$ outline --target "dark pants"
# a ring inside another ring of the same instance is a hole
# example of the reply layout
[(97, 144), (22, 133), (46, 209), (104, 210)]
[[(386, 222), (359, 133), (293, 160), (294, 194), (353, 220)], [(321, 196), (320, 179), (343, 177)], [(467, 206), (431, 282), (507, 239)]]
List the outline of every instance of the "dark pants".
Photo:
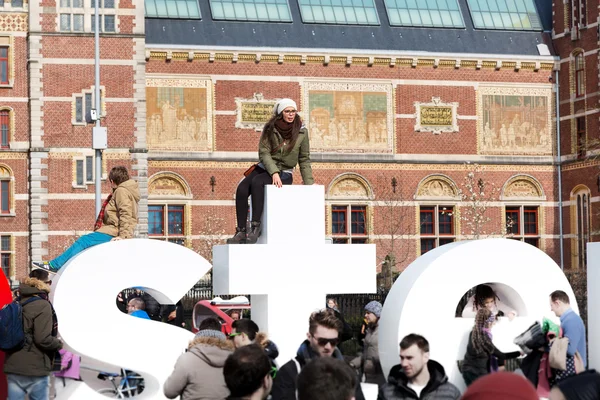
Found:
[[(248, 198), (252, 195), (252, 222), (260, 222), (264, 207), (264, 186), (273, 183), (272, 177), (263, 168), (256, 167), (253, 172), (243, 179), (237, 187), (236, 196), (236, 208), (237, 224), (240, 229), (245, 228), (248, 215)], [(279, 175), (284, 185), (292, 184), (293, 178), (291, 174), (283, 173)]]
[(467, 387), (471, 385), (474, 381), (481, 377), (480, 375), (467, 371), (466, 372), (462, 372), (462, 375), (464, 380)]

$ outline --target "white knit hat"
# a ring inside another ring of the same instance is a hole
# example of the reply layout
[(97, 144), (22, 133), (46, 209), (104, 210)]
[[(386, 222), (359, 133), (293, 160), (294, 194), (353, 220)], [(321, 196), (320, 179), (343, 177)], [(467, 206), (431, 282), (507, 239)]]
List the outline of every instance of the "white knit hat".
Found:
[(275, 115), (279, 115), (284, 109), (288, 107), (292, 107), (297, 110), (297, 105), (295, 101), (291, 99), (287, 98), (285, 98), (280, 100), (276, 103), (274, 107), (273, 112)]

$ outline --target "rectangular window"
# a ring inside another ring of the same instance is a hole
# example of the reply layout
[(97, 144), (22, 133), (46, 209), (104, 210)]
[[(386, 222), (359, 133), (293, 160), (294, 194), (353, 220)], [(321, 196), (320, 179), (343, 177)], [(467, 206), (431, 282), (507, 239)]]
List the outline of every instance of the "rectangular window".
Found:
[(23, 7), (23, 0), (13, 0), (11, 1), (11, 5), (14, 9), (14, 7)]
[(586, 128), (586, 124), (585, 117), (580, 117), (576, 119), (577, 147), (577, 157), (581, 159), (585, 157), (587, 152)]
[(580, 53), (575, 56), (575, 79), (576, 97), (581, 97), (585, 95), (585, 67), (584, 69), (585, 63), (585, 57), (584, 53)]
[(0, 213), (5, 214), (10, 214), (10, 180), (0, 180)]
[(181, 205), (148, 205), (148, 230), (149, 236), (154, 239), (158, 239), (184, 245), (186, 240), (185, 233), (185, 206)]
[(83, 96), (79, 96), (75, 98), (75, 121), (81, 123), (86, 122), (84, 121), (83, 112)]
[(11, 240), (11, 236), (6, 235), (2, 235), (0, 238), (0, 263), (3, 271), (6, 277), (10, 276), (11, 261), (12, 257)]
[(116, 31), (115, 24), (115, 16), (113, 15), (104, 15), (104, 32), (114, 33)]
[(93, 183), (94, 181), (94, 157), (92, 156), (86, 156), (85, 160), (86, 164), (85, 165), (85, 169), (86, 183)]
[(512, 206), (506, 207), (505, 216), (505, 220), (507, 232), (511, 237), (513, 239), (523, 241), (539, 248), (539, 220), (538, 216), (539, 208), (535, 206)]
[(333, 243), (337, 244), (342, 243), (348, 243), (357, 244), (368, 243), (368, 237), (367, 208), (365, 205), (332, 205), (331, 223), (333, 239)]
[(534, 0), (468, 0), (468, 5), (475, 29), (523, 30), (541, 31), (542, 27), (540, 19), (538, 15)]
[(72, 31), (75, 32), (83, 32), (84, 28), (84, 15), (82, 14), (74, 14), (73, 17), (73, 27)]
[(1, 136), (0, 147), (6, 149), (10, 147), (10, 112), (7, 110), (0, 110), (0, 134)]
[(391, 26), (437, 27), (442, 28), (464, 28), (464, 23), (461, 11), (459, 7), (458, 0), (444, 0), (440, 1), (430, 0), (385, 0), (385, 5)]
[(92, 98), (93, 100), (92, 93), (86, 93), (84, 94), (85, 110), (85, 117), (86, 123), (90, 117), (92, 108), (93, 108), (93, 105)]
[(60, 29), (61, 31), (70, 32), (71, 30), (71, 14), (60, 14)]
[(213, 19), (218, 20), (258, 21), (273, 22), (292, 22), (291, 12), (289, 7), (288, 0), (210, 0), (211, 11)]
[(420, 245), (421, 255), (432, 249), (455, 241), (454, 210), (454, 206), (421, 206), (419, 210), (420, 238)]
[(145, 9), (146, 17), (151, 18), (166, 18), (189, 19), (200, 19), (201, 17), (198, 0), (145, 0)]
[(336, 24), (359, 25), (380, 25), (376, 7), (373, 0), (309, 0), (299, 0), (301, 15), (304, 23)]
[(9, 84), (9, 48), (6, 46), (2, 46), (0, 49), (0, 84)]
[(84, 160), (76, 160), (76, 185), (79, 186), (83, 186), (84, 184)]

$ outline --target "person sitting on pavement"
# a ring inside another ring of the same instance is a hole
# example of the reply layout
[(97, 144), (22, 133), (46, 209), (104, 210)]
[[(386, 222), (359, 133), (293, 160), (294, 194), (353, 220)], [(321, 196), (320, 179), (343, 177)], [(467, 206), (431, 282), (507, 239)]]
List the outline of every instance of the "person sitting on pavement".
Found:
[(164, 394), (168, 399), (173, 399), (179, 396), (181, 400), (211, 399), (226, 399), (230, 393), (226, 385), (223, 370), (226, 360), (233, 352), (234, 346), (221, 331), (221, 323), (216, 318), (210, 317), (202, 321), (194, 338), (190, 343), (187, 351), (178, 358), (172, 373), (166, 381), (163, 388)]
[(400, 364), (393, 367), (390, 371), (387, 382), (379, 388), (378, 400), (403, 400), (412, 399), (435, 400), (456, 400), (460, 398), (460, 392), (457, 387), (450, 383), (442, 365), (430, 358), (430, 350), (428, 341), (422, 335), (410, 334), (403, 338), (400, 344)]

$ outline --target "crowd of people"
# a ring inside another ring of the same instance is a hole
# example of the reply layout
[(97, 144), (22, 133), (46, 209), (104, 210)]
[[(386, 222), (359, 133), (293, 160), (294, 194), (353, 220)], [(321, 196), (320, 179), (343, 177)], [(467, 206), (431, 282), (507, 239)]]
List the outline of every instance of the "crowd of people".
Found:
[[(347, 400), (365, 398), (360, 382), (377, 384), (380, 400), (415, 399), (441, 400), (460, 399), (513, 399), (591, 400), (600, 399), (600, 374), (586, 368), (586, 340), (583, 320), (571, 309), (569, 295), (559, 290), (549, 295), (550, 309), (560, 318), (562, 334), (554, 338), (551, 331), (548, 340), (525, 352), (503, 353), (494, 344), (492, 329), (498, 318), (497, 296), (485, 288), (477, 288), (473, 301), (467, 306), (475, 309), (474, 327), (470, 332), (461, 370), (468, 390), (463, 394), (450, 382), (442, 365), (430, 357), (430, 344), (424, 336), (414, 333), (405, 336), (399, 343), (399, 362), (385, 375), (379, 359), (378, 328), (383, 306), (378, 301), (371, 301), (363, 307), (365, 324), (361, 355), (346, 361), (338, 346), (349, 329), (335, 299), (328, 299), (326, 308), (311, 314), (308, 320), (306, 339), (299, 346), (295, 357), (290, 360), (278, 360), (278, 348), (253, 320), (238, 315), (227, 334), (218, 318), (209, 317), (203, 320), (194, 338), (177, 361), (171, 374), (163, 386), (165, 397), (185, 400), (200, 399)], [(25, 345), (18, 349), (6, 352), (4, 371), (8, 378), (9, 400), (22, 400), (26, 395), (32, 400), (45, 400), (49, 398), (50, 376), (54, 378), (54, 394), (60, 394), (73, 381), (79, 380), (80, 357), (62, 349), (62, 343), (57, 334), (57, 319), (48, 297), (51, 282), (47, 271), (36, 269), (20, 286), (17, 295), (22, 307), (24, 330), (27, 334)], [(162, 307), (138, 288), (127, 297), (120, 294), (116, 303), (133, 317), (152, 319), (154, 314), (162, 315), (164, 322), (170, 322)], [(503, 360), (522, 357), (522, 374), (504, 372)], [(557, 356), (563, 359), (564, 367), (560, 369), (555, 366)], [(557, 345), (565, 352), (562, 356), (552, 349)], [(556, 344), (562, 339), (567, 339), (563, 345)], [(29, 301), (34, 297), (42, 301)]]
[[(475, 318), (460, 368), (468, 390), (463, 394), (450, 382), (442, 365), (430, 357), (430, 345), (426, 337), (413, 332), (400, 340), (398, 362), (386, 375), (379, 358), (378, 334), (383, 305), (374, 300), (364, 306), (364, 321), (359, 337), (362, 349), (358, 357), (346, 361), (338, 345), (354, 336), (335, 299), (328, 299), (326, 308), (310, 314), (306, 337), (291, 360), (278, 360), (278, 348), (255, 322), (238, 314), (229, 331), (215, 318), (205, 318), (196, 334), (176, 363), (172, 373), (163, 385), (165, 397), (186, 400), (206, 399), (341, 400), (364, 400), (361, 382), (378, 385), (378, 400), (424, 399), (431, 400), (498, 400), (503, 399), (600, 400), (600, 374), (586, 368), (587, 359), (585, 329), (582, 319), (571, 309), (569, 296), (561, 290), (549, 295), (550, 308), (560, 320), (560, 331), (529, 330), (522, 343), (523, 351), (504, 353), (494, 344), (493, 327), (503, 315), (512, 321), (518, 313), (503, 302), (489, 285), (479, 285), (461, 315)], [(50, 261), (34, 263), (30, 276), (20, 285), (16, 300), (21, 308), (25, 341), (17, 348), (7, 349), (3, 368), (8, 380), (8, 400), (48, 400), (50, 376), (55, 375), (55, 393), (64, 390), (71, 380), (79, 380), (79, 357), (64, 350), (58, 334), (57, 319), (48, 297), (50, 290), (49, 273), (55, 273), (69, 260), (84, 249), (103, 243), (134, 237), (140, 195), (136, 182), (131, 179), (125, 167), (113, 167), (108, 176), (112, 191), (102, 205), (92, 233), (81, 237), (61, 255)], [(313, 183), (307, 130), (297, 112), (296, 103), (290, 99), (283, 99), (275, 104), (273, 116), (265, 126), (259, 144), (259, 162), (247, 171), (236, 192), (237, 229), (229, 244), (254, 244), (261, 235), (261, 221), (264, 205), (264, 186), (270, 184), (280, 187), (292, 183), (292, 169), (299, 165), (304, 185)], [(134, 317), (165, 322), (185, 328), (182, 305), (162, 306), (140, 288), (117, 295), (116, 307)], [(505, 372), (505, 360), (519, 359), (522, 374)], [(253, 197), (250, 230), (247, 225), (249, 196)]]

